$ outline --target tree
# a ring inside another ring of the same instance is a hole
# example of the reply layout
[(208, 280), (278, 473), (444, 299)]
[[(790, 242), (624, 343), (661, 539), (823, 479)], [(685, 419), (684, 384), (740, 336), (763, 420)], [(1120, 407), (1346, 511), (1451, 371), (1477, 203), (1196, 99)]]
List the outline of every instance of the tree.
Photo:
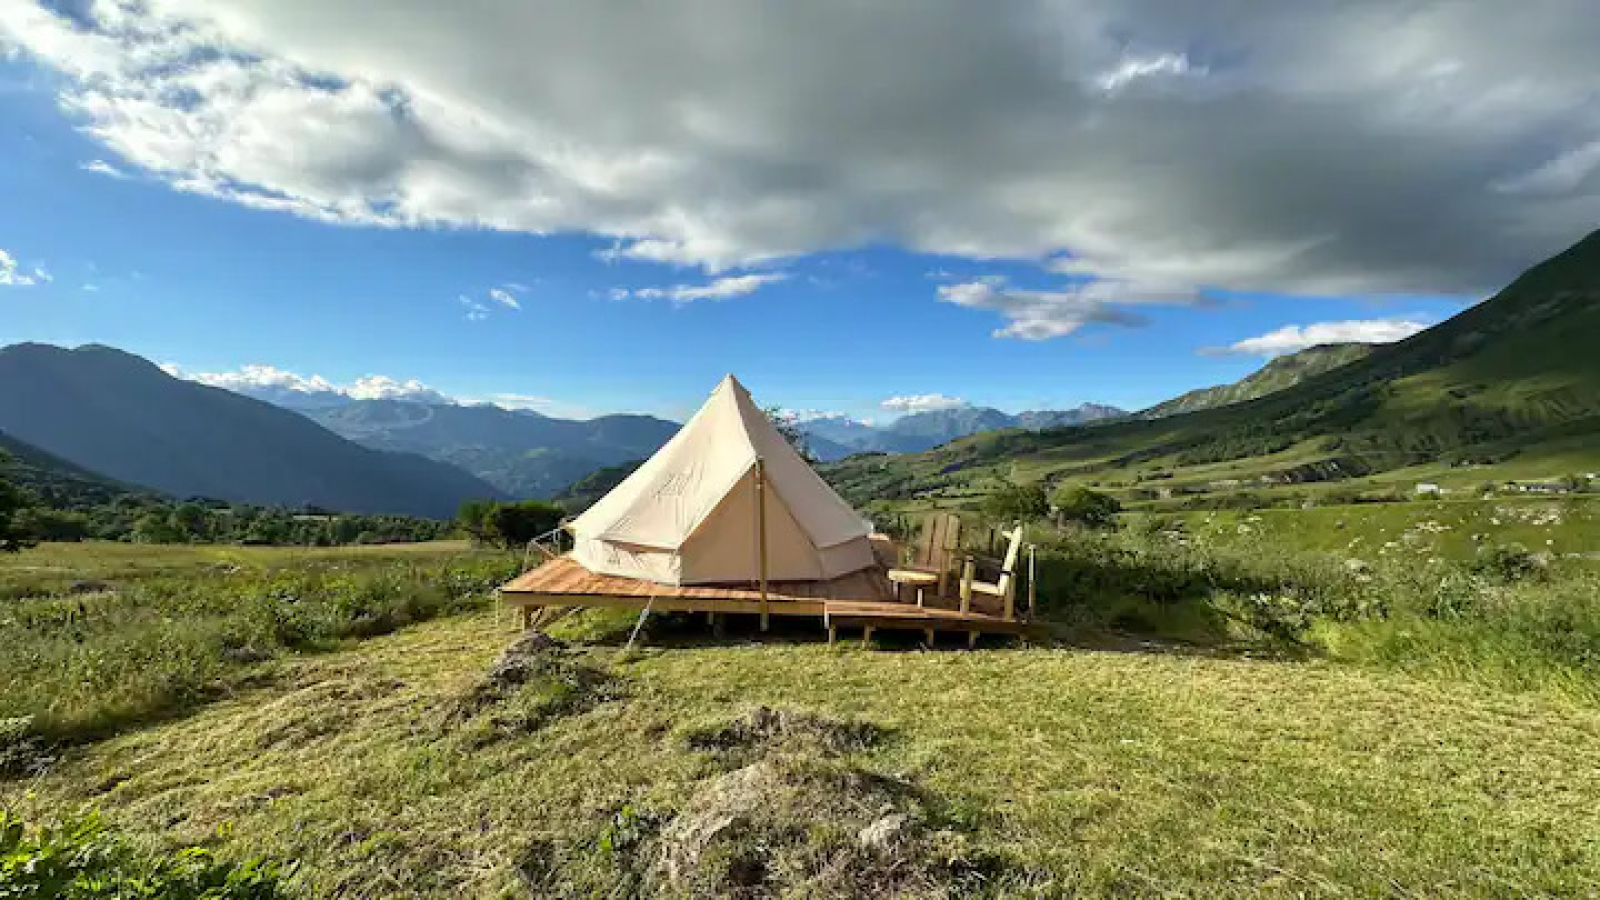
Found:
[(1092, 528), (1112, 527), (1115, 523), (1115, 517), (1122, 509), (1121, 504), (1112, 496), (1078, 485), (1067, 485), (1057, 490), (1051, 498), (1051, 503), (1058, 518), (1064, 521), (1077, 523)]
[(999, 521), (1028, 521), (1042, 518), (1049, 513), (1049, 505), (1044, 489), (1036, 484), (1021, 485), (1009, 482), (986, 497), (982, 505), (983, 512), (991, 519)]
[(43, 506), (22, 507), (12, 517), (13, 526), (31, 539), (58, 542), (76, 542), (82, 540), (90, 534), (89, 518), (83, 513), (54, 509)]
[(173, 508), (170, 518), (171, 527), (185, 540), (193, 542), (203, 542), (210, 536), (208, 511), (203, 507), (193, 502), (187, 502)]
[(184, 536), (172, 526), (170, 516), (163, 510), (156, 508), (140, 516), (133, 527), (132, 538), (135, 542), (162, 544), (184, 542)]
[(791, 413), (779, 407), (768, 407), (764, 411), (776, 430), (795, 451), (809, 464), (815, 464), (816, 460), (811, 452), (806, 434), (799, 426), (797, 418)]
[(487, 518), (487, 522), (500, 543), (508, 547), (520, 547), (558, 527), (565, 516), (565, 511), (562, 507), (542, 501), (527, 501), (518, 503), (495, 505)]
[(475, 543), (484, 544), (493, 543), (497, 536), (490, 518), (498, 504), (488, 500), (469, 500), (462, 503), (458, 510), (457, 519), (461, 527)]
[(24, 529), (24, 523), (19, 520), (19, 515), (26, 507), (26, 496), (8, 481), (0, 477), (0, 552), (14, 552), (33, 546), (36, 542), (32, 533)]

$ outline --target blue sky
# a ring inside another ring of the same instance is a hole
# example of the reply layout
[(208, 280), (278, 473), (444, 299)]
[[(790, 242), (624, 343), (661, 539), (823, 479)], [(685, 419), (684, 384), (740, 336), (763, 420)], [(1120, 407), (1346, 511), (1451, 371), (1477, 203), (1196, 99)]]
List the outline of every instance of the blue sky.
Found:
[[(1566, 151), (1549, 120), (1500, 122), (1491, 149), (1500, 180), (1477, 185), (1531, 219), (1510, 243), (1475, 205), (1490, 253), (1417, 231), (1383, 203), (1410, 169), (1318, 187), (1325, 210), (1272, 203), (1260, 193), (1342, 167), (1321, 158), (1277, 177), (1260, 153), (1276, 136), (1250, 133), (1235, 152), (1189, 172), (1193, 154), (1153, 155), (1132, 181), (1122, 165), (1144, 145), (1097, 147), (1050, 162), (1019, 156), (1005, 179), (946, 158), (915, 159), (928, 124), (906, 121), (870, 142), (796, 150), (741, 133), (738, 148), (630, 134), (631, 124), (585, 132), (556, 106), (509, 109), (490, 89), (450, 80), (450, 59), (378, 59), (371, 48), (306, 37), (339, 32), (334, 22), (302, 23), (272, 4), (242, 4), (238, 20), (207, 22), (204, 5), (154, 12), (108, 2), (75, 18), (10, 0), (0, 12), (0, 160), (0, 244), (14, 276), (0, 286), (0, 342), (109, 343), (193, 374), (226, 374), (252, 364), (344, 385), (370, 375), (420, 382), (451, 397), (529, 405), (559, 415), (638, 410), (682, 417), (729, 370), (767, 403), (875, 418), (957, 400), (1015, 411), (1099, 402), (1134, 408), (1248, 373), (1272, 353), (1331, 338), (1394, 338), (1448, 316), (1580, 233), (1571, 208), (1592, 174), (1582, 158), (1566, 197), (1535, 191)], [(1222, 64), (1153, 52), (1133, 58), (1127, 44), (1107, 57), (1085, 49), (1083, 93), (1099, 105), (1073, 122), (1173, 100), (1120, 96), (1135, 79), (1215, 77)], [(567, 128), (557, 149), (476, 170), (492, 141), (451, 117), (463, 107), (428, 104), (448, 92), (541, 136)], [(705, 103), (786, 135), (792, 87), (781, 83)], [(884, 97), (887, 118), (924, 100), (958, 110), (993, 65), (941, 86), (950, 95)], [(178, 95), (141, 53), (179, 52), (197, 78)], [(546, 179), (522, 198), (487, 180), (513, 165)], [(1207, 114), (1276, 123), (1274, 108), (1250, 109), (1243, 91)], [(185, 41), (249, 55), (223, 73)], [(642, 82), (601, 82), (589, 87), (644, 103)], [(261, 97), (278, 87), (290, 106), (223, 105), (226, 98)], [(344, 103), (305, 135), (291, 129), (321, 114), (292, 104)], [(1016, 187), (1062, 192), (1062, 217)], [(1240, 178), (1232, 197), (1204, 182), (1220, 171)], [(692, 97), (699, 72), (661, 75)], [(345, 133), (369, 106), (377, 112), (371, 132)], [(1415, 135), (1367, 134), (1369, 142), (1429, 143)], [(806, 108), (804, 124), (857, 111)], [(977, 147), (1002, 168), (1015, 147)], [(1188, 191), (1136, 195), (1149, 180)], [(254, 115), (266, 140), (241, 138)], [(891, 71), (875, 77), (912, 92)], [(318, 16), (328, 4), (289, 5)], [(1465, 42), (1446, 55), (1473, 59)]]

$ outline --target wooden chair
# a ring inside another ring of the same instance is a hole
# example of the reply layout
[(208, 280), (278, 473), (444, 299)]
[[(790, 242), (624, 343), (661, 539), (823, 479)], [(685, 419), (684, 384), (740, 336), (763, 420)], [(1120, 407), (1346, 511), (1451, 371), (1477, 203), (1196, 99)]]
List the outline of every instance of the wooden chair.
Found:
[(969, 555), (964, 562), (960, 586), (961, 612), (970, 612), (973, 594), (977, 594), (998, 599), (1002, 606), (1004, 619), (1015, 619), (1016, 568), (1020, 559), (1024, 526), (1019, 523), (1010, 531), (1002, 534), (1008, 542), (1006, 552), (1001, 564), (1000, 573), (995, 583), (976, 581), (976, 559)]
[(918, 587), (920, 602), (922, 586), (931, 584), (935, 586), (936, 596), (944, 596), (949, 586), (949, 578), (954, 573), (956, 556), (960, 546), (961, 520), (956, 514), (945, 512), (936, 512), (929, 515), (924, 521), (919, 540), (914, 549), (910, 561), (891, 569), (888, 574), (891, 581), (897, 584), (912, 584)]

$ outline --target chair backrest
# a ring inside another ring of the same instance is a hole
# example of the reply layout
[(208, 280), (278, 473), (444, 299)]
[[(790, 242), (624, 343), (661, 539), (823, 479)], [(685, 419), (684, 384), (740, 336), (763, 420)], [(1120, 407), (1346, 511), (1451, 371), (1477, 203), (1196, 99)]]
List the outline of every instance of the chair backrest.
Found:
[(1002, 594), (1008, 593), (1011, 587), (1020, 555), (1024, 526), (1019, 523), (1012, 531), (1005, 533), (1008, 544), (997, 585), (998, 591)]
[(945, 512), (934, 512), (925, 518), (915, 561), (916, 566), (943, 573), (951, 564), (959, 547), (961, 520), (956, 514)]

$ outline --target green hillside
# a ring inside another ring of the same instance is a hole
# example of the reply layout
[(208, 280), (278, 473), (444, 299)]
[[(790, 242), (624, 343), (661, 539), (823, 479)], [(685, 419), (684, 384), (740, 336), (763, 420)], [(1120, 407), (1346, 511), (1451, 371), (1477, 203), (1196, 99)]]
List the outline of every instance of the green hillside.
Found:
[(1011, 430), (976, 436), (918, 455), (850, 459), (829, 469), (829, 478), (859, 505), (904, 505), (914, 500), (963, 503), (1005, 481), (1084, 481), (1121, 491), (1131, 500), (1317, 485), (1357, 480), (1384, 483), (1400, 475), (1465, 483), (1508, 477), (1540, 479), (1600, 467), (1600, 360), (1592, 348), (1600, 345), (1600, 237), (1598, 233), (1524, 274), (1496, 296), (1424, 332), (1275, 393), (1237, 404), (1159, 419), (1032, 433)]
[(80, 508), (107, 503), (121, 496), (153, 493), (109, 479), (0, 432), (0, 479), (22, 487), (46, 505), (59, 508)]
[(1311, 378), (1367, 356), (1374, 349), (1374, 345), (1357, 343), (1322, 345), (1274, 358), (1259, 370), (1236, 382), (1191, 391), (1139, 413), (1141, 418), (1157, 418), (1229, 405), (1255, 399), (1284, 390)]

